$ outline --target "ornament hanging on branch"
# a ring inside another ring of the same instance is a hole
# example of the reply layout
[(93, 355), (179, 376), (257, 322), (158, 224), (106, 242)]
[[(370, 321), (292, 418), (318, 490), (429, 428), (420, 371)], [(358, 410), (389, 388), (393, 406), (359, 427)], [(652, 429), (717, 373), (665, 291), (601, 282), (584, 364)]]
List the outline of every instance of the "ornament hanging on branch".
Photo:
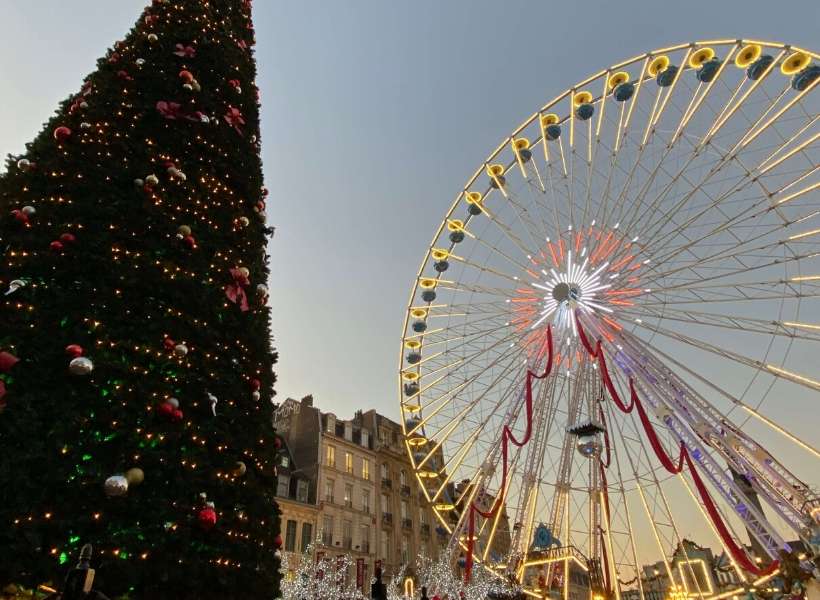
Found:
[(33, 171), (35, 169), (36, 165), (28, 159), (22, 158), (17, 161), (17, 168), (22, 171), (25, 172)]
[(60, 143), (64, 143), (70, 139), (72, 135), (72, 131), (69, 127), (65, 126), (57, 126), (53, 131), (53, 135), (54, 139)]
[(107, 478), (104, 483), (104, 491), (107, 496), (112, 497), (118, 497), (126, 495), (128, 491), (129, 485), (128, 481), (124, 475), (115, 475)]
[(174, 422), (178, 422), (181, 421), (184, 415), (179, 406), (179, 402), (175, 397), (170, 397), (158, 406), (157, 411), (163, 416)]
[(90, 374), (94, 368), (93, 362), (89, 358), (82, 356), (71, 359), (68, 369), (71, 374), (77, 376), (84, 376)]
[(217, 515), (214, 503), (207, 501), (207, 494), (203, 492), (199, 494), (200, 500), (200, 505), (196, 511), (196, 516), (199, 527), (205, 531), (211, 530), (215, 525), (217, 521)]
[(142, 469), (134, 467), (128, 470), (124, 475), (119, 474), (108, 477), (105, 481), (103, 486), (105, 494), (110, 497), (118, 497), (126, 495), (131, 487), (141, 484), (144, 480), (144, 473)]

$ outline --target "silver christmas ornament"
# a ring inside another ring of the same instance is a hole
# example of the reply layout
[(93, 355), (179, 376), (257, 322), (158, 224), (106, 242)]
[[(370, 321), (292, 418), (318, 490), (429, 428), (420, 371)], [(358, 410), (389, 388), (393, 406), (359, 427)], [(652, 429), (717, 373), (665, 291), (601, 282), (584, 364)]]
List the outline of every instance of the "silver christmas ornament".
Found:
[(22, 212), (27, 216), (32, 216), (36, 213), (36, 209), (32, 206), (29, 205), (22, 207), (21, 212)]
[(172, 408), (178, 409), (179, 407), (179, 403), (178, 399), (174, 397), (170, 397), (166, 402), (171, 405), (174, 407)]
[(174, 347), (174, 351), (177, 355), (182, 356), (186, 356), (188, 352), (188, 347), (184, 344), (178, 344)]
[(112, 497), (117, 497), (126, 495), (129, 487), (128, 480), (122, 475), (114, 475), (106, 479), (104, 483), (104, 490), (107, 496)]
[(141, 188), (143, 187), (145, 183), (143, 179), (139, 178), (135, 178), (137, 179), (134, 179), (134, 185), (139, 188)]
[(69, 370), (71, 374), (81, 376), (91, 373), (94, 367), (93, 362), (87, 357), (80, 356), (71, 360), (69, 364)]
[(91, 128), (91, 124), (87, 122), (83, 122), (80, 124), (80, 128), (83, 129), (87, 129)]
[(137, 58), (135, 61), (135, 64), (139, 66), (141, 66), (145, 64), (145, 59), (141, 58)]
[(23, 158), (17, 161), (17, 168), (23, 171), (27, 171), (31, 167), (31, 162), (27, 159)]
[(157, 176), (153, 174), (146, 176), (145, 179), (145, 183), (149, 184), (150, 185), (156, 185), (160, 182)]
[(261, 396), (260, 392), (258, 391), (253, 391), (251, 397), (252, 395), (252, 400), (256, 401), (260, 400)]

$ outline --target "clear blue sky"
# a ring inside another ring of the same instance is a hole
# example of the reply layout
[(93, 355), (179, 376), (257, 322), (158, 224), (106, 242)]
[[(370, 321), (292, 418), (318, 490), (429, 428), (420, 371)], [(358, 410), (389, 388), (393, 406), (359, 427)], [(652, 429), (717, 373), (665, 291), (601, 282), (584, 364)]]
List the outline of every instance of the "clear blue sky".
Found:
[[(383, 0), (294, 1), (256, 0), (254, 9), (263, 111), (263, 153), (267, 183), (271, 190), (270, 221), (278, 227), (271, 249), (274, 334), (280, 353), (279, 398), (314, 393), (320, 406), (348, 417), (358, 407), (374, 407), (391, 416), (398, 414), (395, 378), (403, 313), (419, 260), (456, 192), (498, 141), (546, 100), (592, 72), (640, 52), (680, 42), (716, 38), (747, 37), (776, 40), (816, 48), (820, 6), (816, 0), (795, 0), (786, 4), (758, 1), (705, 3), (589, 0), (585, 2), (442, 0), (387, 1)], [(0, 0), (4, 34), (0, 39), (0, 153), (21, 151), (63, 97), (75, 91), (104, 50), (130, 28), (146, 0)]]

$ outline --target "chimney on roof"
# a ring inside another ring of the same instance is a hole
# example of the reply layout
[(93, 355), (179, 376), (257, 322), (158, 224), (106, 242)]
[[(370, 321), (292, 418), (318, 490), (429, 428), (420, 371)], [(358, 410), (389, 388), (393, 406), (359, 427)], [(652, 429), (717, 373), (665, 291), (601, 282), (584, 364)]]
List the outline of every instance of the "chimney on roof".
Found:
[(301, 403), (303, 406), (312, 407), (313, 405), (313, 396), (310, 394), (305, 396), (301, 399)]

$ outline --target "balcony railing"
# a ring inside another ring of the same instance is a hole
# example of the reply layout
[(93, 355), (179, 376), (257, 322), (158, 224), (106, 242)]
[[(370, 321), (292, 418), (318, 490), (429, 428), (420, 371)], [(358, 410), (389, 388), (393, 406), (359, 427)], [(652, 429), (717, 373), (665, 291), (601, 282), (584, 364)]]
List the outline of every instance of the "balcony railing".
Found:
[(402, 485), (400, 489), (400, 492), (401, 496), (405, 497), (409, 497), (411, 491), (409, 486), (407, 485)]
[(333, 504), (334, 502), (334, 496), (332, 495), (328, 496), (325, 496), (325, 502)]
[(323, 545), (328, 546), (332, 546), (333, 541), (332, 534), (328, 533), (323, 533), (321, 538), (322, 542)]
[(393, 522), (393, 517), (392, 513), (386, 512), (382, 514), (382, 524), (387, 525), (391, 525)]
[(430, 525), (426, 523), (422, 523), (420, 526), (420, 531), (423, 536), (425, 536), (429, 537), (430, 533)]
[(388, 478), (382, 478), (381, 483), (382, 487), (388, 489), (392, 489), (392, 480)]
[(402, 518), (402, 527), (406, 529), (412, 529), (412, 520), (408, 518), (404, 518), (403, 520)]

